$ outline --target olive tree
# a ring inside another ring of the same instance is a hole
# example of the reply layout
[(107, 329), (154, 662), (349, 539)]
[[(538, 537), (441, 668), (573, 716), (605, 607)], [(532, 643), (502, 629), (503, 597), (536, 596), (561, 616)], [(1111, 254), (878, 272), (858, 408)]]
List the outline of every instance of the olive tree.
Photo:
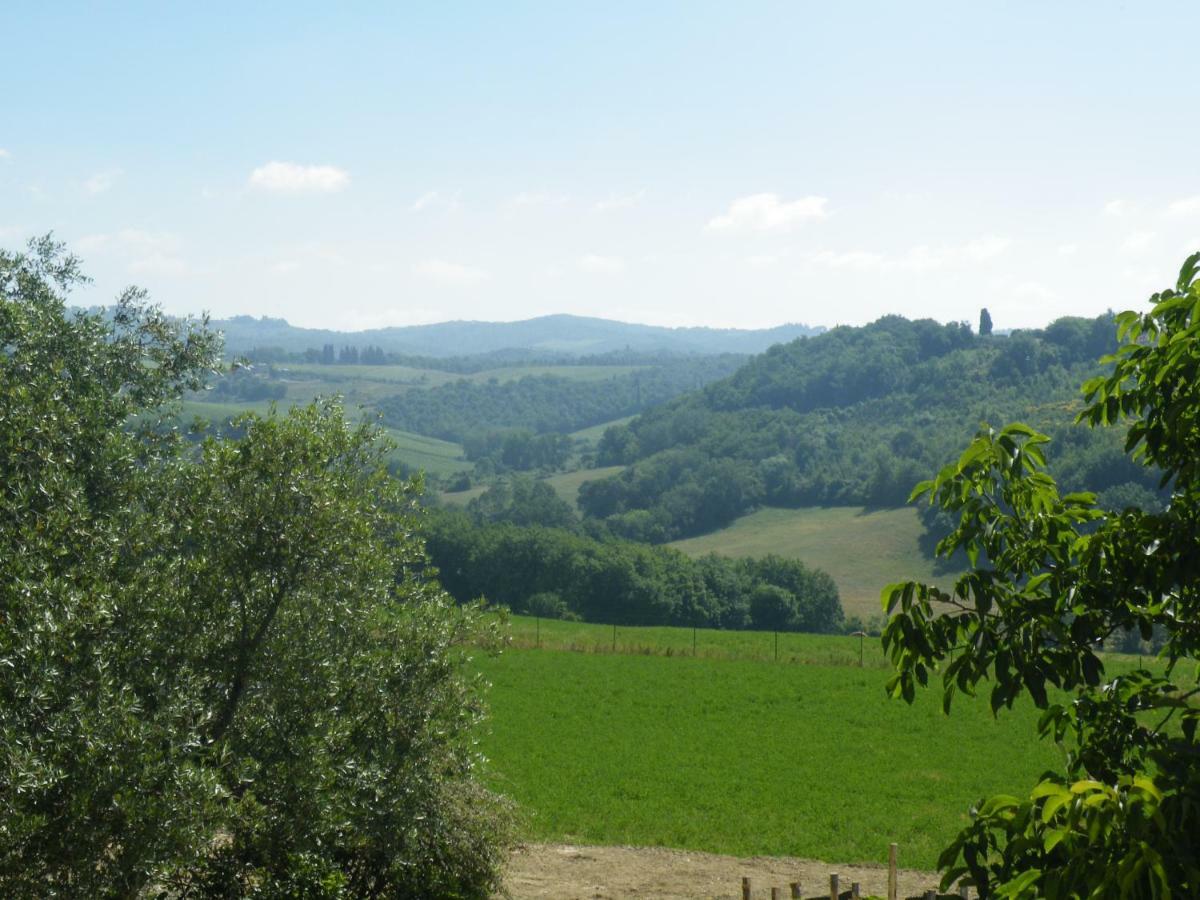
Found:
[[(958, 460), (915, 488), (914, 494), (957, 514), (957, 527), (938, 544), (942, 555), (965, 549), (972, 565), (950, 592), (912, 582), (890, 585), (882, 594), (890, 619), (882, 640), (895, 668), (889, 691), (911, 702), (916, 689), (940, 671), (945, 711), (957, 693), (973, 694), (985, 684), (994, 713), (1027, 694), (1042, 711), (1039, 733), (1066, 748), (1063, 771), (1048, 773), (1023, 796), (992, 796), (974, 808), (972, 821), (940, 858), (944, 886), (966, 876), (985, 897), (1177, 897), (1200, 895), (1200, 744), (1196, 658), (1200, 649), (1200, 289), (1197, 254), (1185, 261), (1175, 286), (1151, 297), (1151, 309), (1117, 316), (1119, 350), (1103, 361), (1111, 369), (1085, 383), (1081, 420), (1094, 427), (1127, 427), (1126, 453), (1160, 471), (1171, 500), (1164, 511), (1102, 509), (1091, 493), (1062, 494), (1044, 470), (1046, 437), (1021, 424), (982, 429)], [(1119, 666), (1100, 654), (1105, 639), (1128, 632), (1162, 637), (1160, 659)]]
[(495, 884), (508, 821), (502, 803), (477, 784), (470, 732), (482, 713), (476, 684), (463, 670), (466, 649), (485, 637), (473, 611), (451, 603), (425, 565), (416, 495), (420, 484), (396, 482), (386, 474), (385, 446), (371, 426), (350, 426), (337, 402), (237, 421), (233, 437), (180, 432), (168, 404), (218, 366), (220, 342), (201, 322), (170, 320), (130, 290), (106, 313), (70, 313), (64, 298), (81, 279), (78, 263), (47, 237), (22, 254), (0, 253), (0, 891), (6, 896), (486, 896)]

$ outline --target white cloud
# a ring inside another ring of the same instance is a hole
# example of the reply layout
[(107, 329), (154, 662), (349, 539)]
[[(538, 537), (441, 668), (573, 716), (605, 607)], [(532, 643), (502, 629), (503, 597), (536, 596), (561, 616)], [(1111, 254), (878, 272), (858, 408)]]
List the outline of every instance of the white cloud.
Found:
[(435, 282), (448, 285), (463, 286), (479, 283), (488, 277), (487, 273), (479, 269), (438, 259), (428, 259), (415, 264), (412, 269), (414, 273)]
[(624, 271), (626, 267), (624, 260), (618, 257), (609, 257), (593, 254), (588, 254), (579, 258), (577, 262), (579, 268), (585, 272), (603, 274), (618, 274)]
[(543, 191), (522, 191), (513, 198), (513, 204), (520, 207), (541, 206), (557, 206), (565, 204), (571, 200), (570, 195), (559, 193)]
[(761, 231), (785, 229), (803, 221), (824, 218), (826, 214), (827, 197), (809, 196), (785, 203), (775, 193), (759, 193), (734, 200), (725, 214), (711, 219), (707, 226), (710, 231)]
[(419, 212), (429, 209), (442, 208), (448, 212), (455, 211), (461, 206), (460, 193), (446, 194), (437, 190), (427, 192), (416, 199), (410, 206), (410, 211)]
[(1057, 248), (1057, 252), (1061, 255), (1065, 256), (1074, 255), (1078, 250), (1080, 246), (1076, 243), (1067, 243), (1061, 245)]
[(111, 189), (115, 182), (123, 172), (119, 169), (115, 169), (97, 173), (93, 175), (84, 182), (84, 187), (87, 193), (93, 195), (104, 193)]
[(1011, 242), (1008, 238), (993, 236), (986, 236), (969, 241), (963, 249), (965, 255), (970, 261), (980, 262), (992, 259), (1000, 255), (1007, 249)]
[(1011, 244), (1011, 239), (998, 236), (984, 236), (956, 245), (917, 245), (898, 255), (892, 255), (858, 250), (850, 251), (821, 250), (806, 257), (808, 262), (832, 268), (848, 268), (862, 270), (882, 270), (920, 273), (942, 269), (948, 267), (981, 263), (994, 259), (1006, 251)]
[(190, 269), (186, 261), (178, 257), (159, 254), (155, 254), (147, 257), (133, 260), (128, 264), (127, 268), (130, 273), (136, 275), (152, 275), (175, 276), (186, 274)]
[(597, 212), (603, 212), (631, 208), (641, 203), (645, 196), (645, 191), (638, 191), (631, 194), (611, 194), (607, 197), (596, 202), (592, 208)]
[(297, 260), (289, 259), (274, 262), (269, 268), (271, 272), (278, 275), (286, 275), (296, 271), (300, 268), (300, 264)]
[(326, 165), (304, 165), (288, 162), (272, 161), (253, 170), (249, 178), (249, 184), (253, 188), (280, 193), (328, 193), (340, 191), (348, 185), (350, 180), (349, 175), (344, 169)]
[(755, 268), (763, 268), (775, 265), (781, 260), (781, 255), (777, 254), (755, 254), (746, 258), (746, 262), (751, 266)]
[(1123, 243), (1121, 248), (1124, 252), (1131, 253), (1139, 253), (1145, 250), (1153, 242), (1156, 237), (1156, 232), (1141, 231), (1129, 235)]
[(1115, 217), (1121, 217), (1129, 210), (1125, 201), (1121, 199), (1114, 199), (1104, 204), (1103, 211), (1106, 216)]
[(175, 235), (163, 232), (151, 232), (139, 229), (122, 229), (116, 232), (86, 235), (75, 242), (74, 248), (83, 254), (94, 253), (110, 256), (124, 261), (127, 271), (134, 275), (164, 275), (173, 276), (185, 274), (191, 270), (189, 264), (179, 255), (180, 241)]
[(151, 232), (139, 229), (126, 228), (115, 232), (86, 235), (75, 242), (75, 247), (81, 252), (115, 252), (123, 255), (142, 256), (175, 254), (179, 246), (179, 240), (175, 235), (163, 232)]
[(1167, 210), (1168, 215), (1181, 216), (1195, 215), (1196, 213), (1200, 213), (1200, 195), (1190, 197), (1181, 199), (1173, 202), (1168, 205)]
[(7, 160), (11, 159), (11, 153), (7, 149), (0, 147), (0, 160)]
[(885, 263), (884, 255), (863, 251), (845, 251), (839, 252), (824, 250), (809, 257), (810, 261), (833, 268), (847, 268), (866, 269), (879, 268)]
[(1039, 301), (1054, 301), (1059, 299), (1060, 295), (1052, 289), (1038, 282), (1030, 282), (1021, 282), (1014, 288), (1013, 292), (1017, 297)]

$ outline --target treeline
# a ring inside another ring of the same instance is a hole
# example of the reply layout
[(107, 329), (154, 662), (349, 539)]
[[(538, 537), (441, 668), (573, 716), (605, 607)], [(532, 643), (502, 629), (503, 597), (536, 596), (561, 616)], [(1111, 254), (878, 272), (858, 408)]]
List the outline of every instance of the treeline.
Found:
[(944, 325), (889, 316), (862, 328), (839, 327), (823, 335), (773, 347), (729, 377), (643, 414), (628, 424), (607, 429), (598, 447), (597, 465), (627, 465), (620, 475), (584, 484), (578, 503), (585, 514), (604, 521), (612, 532), (633, 539), (659, 542), (719, 529), (756, 506), (903, 505), (913, 485), (940, 467), (983, 421), (1025, 420), (1057, 437), (1051, 449), (1052, 470), (1069, 487), (1141, 496), (1156, 489), (1154, 473), (1127, 463), (1119, 435), (1068, 426), (1078, 408), (1078, 384), (1095, 369), (1096, 359), (1116, 348), (1112, 314), (1092, 319), (1062, 318), (1045, 329), (991, 337), (976, 337), (965, 324)]
[(481, 383), (464, 379), (431, 388), (411, 389), (377, 403), (384, 422), (391, 427), (465, 444), (475, 436), (504, 429), (524, 429), (537, 433), (567, 433), (637, 413), (733, 373), (746, 357), (728, 354), (718, 356), (673, 358), (652, 367), (599, 380), (584, 380), (555, 375), (531, 375), (508, 381), (491, 380)]
[(340, 346), (328, 342), (319, 348), (310, 347), (302, 351), (290, 351), (278, 346), (255, 346), (238, 355), (254, 363), (271, 364), (374, 365), (401, 366), (462, 374), (476, 374), (494, 369), (551, 366), (658, 366), (685, 359), (701, 359), (711, 356), (729, 356), (744, 361), (749, 355), (740, 353), (710, 354), (683, 353), (666, 350), (643, 350), (627, 348), (599, 353), (581, 354), (517, 348), (449, 356), (434, 356), (388, 351), (377, 345), (344, 344)]
[(431, 510), (426, 527), (426, 549), (444, 587), (461, 603), (482, 597), (518, 612), (626, 625), (689, 625), (735, 629), (748, 628), (832, 633), (842, 630), (844, 619), (836, 587), (828, 574), (808, 567), (798, 560), (771, 556), (760, 560), (723, 558), (713, 555), (694, 560), (673, 549), (615, 540), (600, 540), (563, 527), (480, 521), (463, 511)]

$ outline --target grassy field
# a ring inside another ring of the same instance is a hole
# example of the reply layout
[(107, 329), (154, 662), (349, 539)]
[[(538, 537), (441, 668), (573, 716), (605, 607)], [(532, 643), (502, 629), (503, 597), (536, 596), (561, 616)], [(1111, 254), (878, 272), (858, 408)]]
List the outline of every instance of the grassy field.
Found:
[[(594, 469), (583, 469), (551, 476), (544, 479), (558, 494), (561, 498), (571, 505), (575, 507), (580, 486), (585, 482), (607, 477), (620, 471), (625, 467), (619, 466)], [(467, 490), (450, 493), (442, 493), (440, 497), (444, 503), (454, 506), (464, 506), (472, 499), (479, 496), (487, 490), (490, 485), (477, 485)]]
[(474, 465), (465, 459), (463, 448), (458, 444), (391, 428), (383, 428), (384, 432), (397, 444), (396, 449), (392, 451), (391, 457), (408, 465), (437, 475), (448, 475), (463, 471), (470, 471)]
[(573, 507), (576, 505), (580, 487), (586, 482), (606, 478), (623, 470), (624, 466), (613, 466), (604, 468), (582, 469), (548, 477), (545, 481), (552, 486), (561, 498)]
[[(391, 428), (383, 428), (384, 433), (397, 445), (389, 457), (407, 465), (440, 475), (448, 475), (472, 469), (473, 465), (465, 459), (462, 445)], [(182, 421), (189, 422), (197, 416), (215, 422), (250, 411), (263, 415), (268, 413), (272, 404), (268, 401), (237, 403), (214, 403), (189, 400), (182, 403)], [(289, 398), (275, 404), (280, 411), (285, 411), (291, 404), (308, 401), (294, 400)], [(347, 410), (353, 409), (347, 404)]]
[[(859, 638), (788, 632), (776, 634), (771, 632), (719, 630), (708, 628), (621, 626), (606, 625), (533, 618), (529, 616), (510, 616), (510, 634), (513, 647), (521, 649), (535, 648), (591, 653), (675, 656), (695, 656), (699, 658), (774, 661), (795, 664), (836, 666), (858, 665), (860, 646)], [(879, 651), (878, 639), (866, 639), (863, 645), (864, 667), (882, 669), (888, 665)]]
[[(932, 868), (937, 852), (966, 821), (969, 805), (989, 792), (1026, 792), (1041, 771), (1060, 762), (1056, 748), (1035, 740), (1036, 710), (1021, 706), (994, 721), (983, 702), (958, 702), (951, 717), (941, 715), (938, 691), (925, 692), (912, 708), (884, 696), (882, 668), (819, 664), (792, 665), (740, 660), (511, 649), (496, 657), (479, 657), (474, 664), (491, 683), (489, 731), (482, 741), (490, 784), (515, 799), (525, 813), (527, 838), (588, 843), (665, 846), (742, 855), (793, 855), (837, 862), (883, 862), (888, 841), (898, 841), (904, 866)], [(811, 642), (830, 641), (829, 654), (841, 656), (846, 638), (807, 638)], [(807, 649), (822, 657), (815, 643)]]
[(857, 506), (795, 509), (766, 508), (741, 518), (724, 530), (671, 544), (689, 555), (698, 556), (711, 552), (734, 557), (760, 557), (772, 553), (799, 559), (830, 574), (836, 581), (845, 613), (869, 616), (880, 613), (879, 593), (885, 584), (908, 579), (926, 580), (949, 587), (955, 575), (935, 575), (933, 562), (921, 553), (917, 543), (922, 529), (915, 508), (869, 511)]
[(594, 443), (598, 442), (609, 427), (625, 424), (633, 420), (634, 416), (627, 416), (588, 427), (571, 433), (572, 438), (590, 443)]

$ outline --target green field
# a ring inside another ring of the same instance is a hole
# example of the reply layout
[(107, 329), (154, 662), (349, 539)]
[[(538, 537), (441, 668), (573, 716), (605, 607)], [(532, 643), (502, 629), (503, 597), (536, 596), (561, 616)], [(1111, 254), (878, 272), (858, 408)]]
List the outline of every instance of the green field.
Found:
[[(966, 821), (970, 804), (989, 792), (1026, 792), (1042, 771), (1061, 762), (1056, 749), (1035, 739), (1036, 710), (1024, 705), (993, 720), (984, 702), (958, 702), (951, 717), (941, 715), (938, 691), (924, 693), (913, 708), (884, 697), (882, 668), (816, 664), (790, 665), (756, 661), (511, 649), (496, 657), (479, 657), (474, 664), (491, 683), (489, 731), (482, 740), (489, 783), (519, 802), (528, 839), (589, 843), (665, 846), (741, 855), (793, 855), (837, 862), (883, 862), (888, 841), (898, 841), (905, 866), (932, 868), (938, 851)], [(845, 638), (807, 638), (838, 644), (830, 653), (841, 654)]]
[(741, 518), (727, 528), (702, 536), (675, 542), (671, 545), (694, 557), (711, 552), (733, 557), (761, 557), (771, 553), (795, 558), (829, 573), (837, 584), (842, 605), (847, 615), (873, 616), (880, 613), (880, 591), (886, 584), (911, 578), (949, 586), (956, 575), (935, 575), (933, 562), (922, 554), (917, 544), (922, 528), (915, 508), (869, 511), (857, 506), (794, 509), (766, 508)]
[(583, 469), (551, 476), (545, 479), (547, 483), (551, 485), (561, 498), (575, 508), (580, 487), (586, 482), (606, 478), (623, 470), (624, 466), (613, 466), (593, 469)]
[[(385, 427), (383, 431), (396, 445), (389, 458), (434, 474), (445, 475), (471, 470), (474, 465), (465, 459), (463, 448), (459, 444)], [(181, 404), (181, 417), (184, 422), (189, 422), (197, 416), (215, 422), (247, 412), (254, 412), (266, 416), (273, 404), (269, 401), (234, 403), (216, 403), (188, 400)], [(298, 401), (290, 399), (277, 402), (276, 406), (281, 412)], [(354, 408), (347, 404), (348, 411)]]
[(458, 444), (426, 436), (384, 427), (383, 431), (398, 446), (390, 453), (391, 458), (402, 462), (411, 467), (418, 468), (437, 475), (449, 475), (462, 471), (470, 471), (474, 465), (466, 460), (462, 446)]
[(571, 433), (572, 438), (590, 443), (595, 443), (599, 441), (607, 429), (614, 426), (626, 424), (634, 419), (636, 416), (627, 416), (588, 427)]
[[(561, 498), (573, 507), (576, 505), (579, 489), (583, 483), (607, 477), (622, 471), (623, 465), (594, 469), (583, 469), (551, 476), (544, 479), (558, 494)], [(440, 498), (450, 506), (464, 506), (472, 499), (484, 493), (491, 485), (477, 485), (464, 491), (440, 494)]]
[[(758, 660), (810, 665), (859, 665), (861, 641), (856, 637), (819, 635), (795, 632), (739, 631), (665, 626), (617, 626), (572, 622), (515, 615), (510, 617), (509, 631), (513, 647), (523, 649), (538, 647), (547, 650), (564, 650), (576, 652), (674, 656), (696, 656), (700, 658)], [(863, 643), (865, 667), (886, 668), (886, 661), (879, 652), (878, 639), (868, 639)]]

